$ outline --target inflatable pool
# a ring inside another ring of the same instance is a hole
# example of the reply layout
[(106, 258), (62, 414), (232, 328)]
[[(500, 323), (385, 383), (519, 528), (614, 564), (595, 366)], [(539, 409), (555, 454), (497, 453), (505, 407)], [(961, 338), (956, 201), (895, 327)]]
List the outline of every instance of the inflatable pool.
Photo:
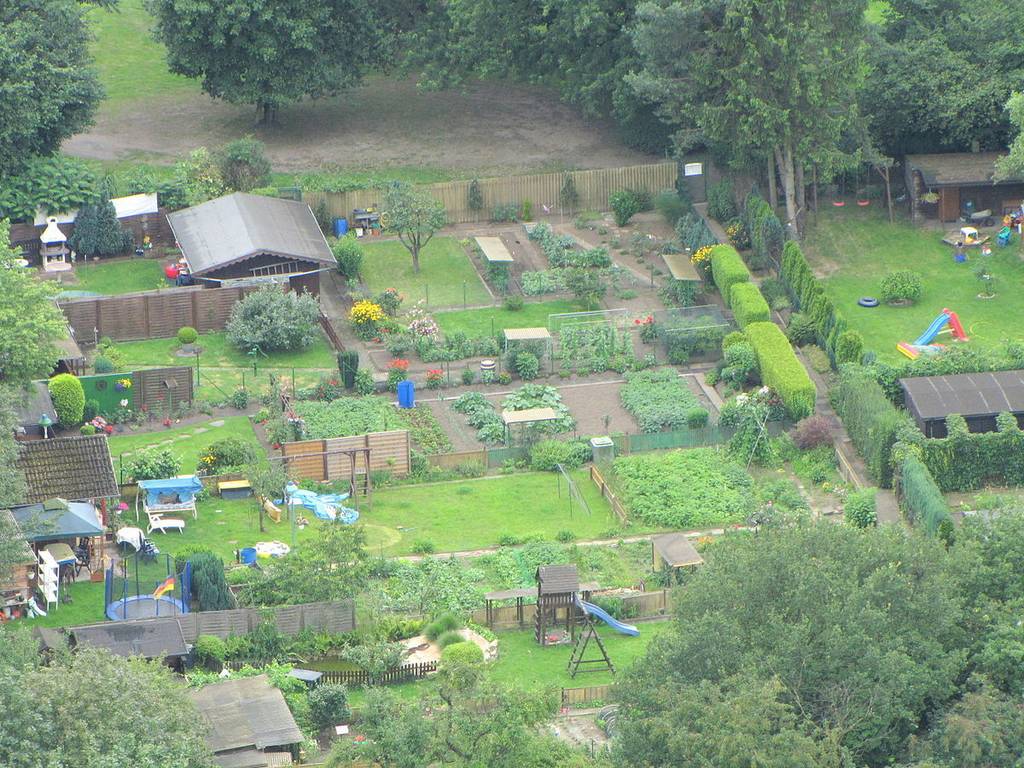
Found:
[(292, 502), (310, 510), (320, 519), (332, 521), (338, 521), (344, 524), (351, 524), (358, 520), (359, 514), (357, 510), (345, 506), (340, 503), (348, 499), (349, 494), (318, 494), (310, 490), (298, 489), (292, 495)]

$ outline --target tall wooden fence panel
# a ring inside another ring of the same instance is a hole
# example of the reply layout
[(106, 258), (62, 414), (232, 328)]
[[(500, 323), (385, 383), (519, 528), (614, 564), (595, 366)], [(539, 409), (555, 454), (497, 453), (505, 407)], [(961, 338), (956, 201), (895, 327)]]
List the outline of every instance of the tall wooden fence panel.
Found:
[[(306, 479), (324, 482), (350, 477), (351, 467), (349, 456), (343, 451), (370, 448), (370, 471), (387, 471), (400, 476), (410, 472), (411, 450), (409, 434), (405, 429), (347, 437), (289, 442), (282, 445), (283, 460), (289, 476), (295, 479)], [(361, 456), (356, 455), (356, 475), (365, 475), (365, 465)]]
[(606, 703), (611, 699), (612, 689), (612, 684), (604, 684), (595, 686), (565, 688), (561, 688), (561, 707), (566, 708), (591, 706), (597, 702)]
[[(479, 179), (483, 200), (483, 208), (474, 211), (468, 207), (468, 191), (471, 182), (467, 180), (447, 182), (423, 186), (434, 198), (445, 206), (449, 223), (487, 221), (496, 205), (512, 203), (519, 205), (528, 199), (538, 213), (544, 204), (554, 211), (559, 211), (559, 199), (565, 176), (562, 172)], [(653, 164), (569, 172), (579, 195), (577, 210), (592, 209), (607, 210), (610, 193), (626, 188), (645, 190), (653, 194), (665, 189), (674, 188), (679, 168), (674, 161)], [(323, 201), (332, 217), (349, 217), (355, 208), (382, 207), (383, 189), (365, 189), (340, 193), (304, 192), (304, 200), (314, 208)]]
[(192, 401), (194, 392), (194, 383), (193, 368), (185, 366), (138, 370), (132, 374), (135, 387), (134, 403), (136, 407), (145, 406), (148, 411), (159, 413), (175, 407), (181, 403), (188, 403)]
[(90, 344), (103, 337), (108, 337), (115, 341), (126, 341), (173, 337), (182, 326), (192, 326), (200, 332), (219, 331), (225, 328), (234, 304), (249, 292), (256, 290), (256, 286), (217, 288), (204, 288), (200, 286), (188, 286), (110, 296), (84, 297), (61, 300), (59, 304), (64, 313), (77, 341), (81, 344)]
[(469, 451), (455, 452), (443, 454), (434, 454), (426, 457), (431, 466), (446, 469), (452, 469), (461, 465), (475, 463), (487, 466), (487, 453), (486, 448), (474, 451)]
[(598, 488), (603, 498), (608, 500), (612, 510), (622, 525), (628, 524), (628, 516), (624, 506), (606, 480), (597, 466), (591, 464), (590, 471), (590, 476), (592, 480)]

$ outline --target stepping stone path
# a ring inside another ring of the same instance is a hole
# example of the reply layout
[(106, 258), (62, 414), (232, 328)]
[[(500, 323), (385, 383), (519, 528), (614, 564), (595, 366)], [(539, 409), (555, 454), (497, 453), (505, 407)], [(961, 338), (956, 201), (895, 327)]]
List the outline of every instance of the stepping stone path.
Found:
[(209, 422), (208, 425), (211, 427), (219, 427), (224, 426), (225, 422), (221, 419), (220, 419)]

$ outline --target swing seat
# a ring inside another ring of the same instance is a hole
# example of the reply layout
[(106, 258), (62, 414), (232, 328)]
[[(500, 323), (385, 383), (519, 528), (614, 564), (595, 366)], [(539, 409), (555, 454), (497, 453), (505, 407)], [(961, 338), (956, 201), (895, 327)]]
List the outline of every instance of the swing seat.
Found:
[(833, 201), (832, 204), (835, 207), (844, 207), (846, 203), (844, 202), (846, 201)]
[(861, 207), (866, 207), (870, 205), (870, 200), (857, 200), (857, 205)]

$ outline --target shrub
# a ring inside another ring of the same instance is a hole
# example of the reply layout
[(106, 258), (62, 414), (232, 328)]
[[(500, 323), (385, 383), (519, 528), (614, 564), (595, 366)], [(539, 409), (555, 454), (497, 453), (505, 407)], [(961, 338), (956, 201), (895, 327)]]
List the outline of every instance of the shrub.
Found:
[(741, 282), (733, 285), (730, 292), (729, 304), (733, 311), (736, 321), (740, 328), (745, 328), (750, 322), (766, 322), (770, 320), (770, 308), (756, 285), (748, 282)]
[(475, 178), (471, 180), (467, 190), (467, 207), (471, 210), (475, 212), (481, 211), (484, 206), (484, 199), (481, 186), (479, 180)]
[(265, 145), (260, 141), (248, 136), (231, 141), (219, 149), (214, 155), (224, 184), (231, 190), (247, 192), (267, 184), (270, 178), (271, 166), (265, 152)]
[(48, 383), (48, 388), (59, 423), (66, 428), (76, 426), (83, 421), (85, 406), (85, 397), (83, 385), (79, 379), (73, 375), (65, 373), (52, 377)]
[(726, 303), (730, 302), (732, 285), (750, 281), (750, 273), (739, 254), (731, 245), (716, 245), (711, 252), (712, 277), (715, 284)]
[(539, 471), (553, 471), (557, 469), (557, 465), (560, 464), (567, 469), (577, 469), (591, 459), (591, 450), (589, 444), (583, 441), (542, 440), (533, 445), (530, 451), (530, 468)]
[(234, 600), (229, 592), (224, 573), (224, 564), (220, 557), (210, 552), (202, 552), (189, 557), (192, 567), (192, 595), (198, 603), (198, 610), (205, 611), (226, 610), (234, 607)]
[(123, 253), (131, 247), (134, 241), (131, 232), (123, 227), (117, 217), (115, 208), (105, 194), (94, 204), (85, 205), (81, 208), (75, 221), (74, 231), (68, 239), (68, 246), (85, 257), (99, 256), (111, 256)]
[(515, 354), (513, 364), (516, 372), (523, 380), (531, 380), (535, 378), (539, 375), (540, 363), (536, 355), (529, 352), (521, 351)]
[(88, 436), (89, 435), (93, 435), (97, 433), (97, 429), (94, 425), (86, 423), (80, 427), (80, 434)]
[(790, 343), (780, 329), (772, 323), (761, 322), (748, 325), (745, 332), (754, 349), (763, 383), (773, 390), (780, 398), (790, 418), (800, 419), (813, 413), (816, 394), (816, 389), (807, 372), (796, 356)]
[(372, 375), (369, 370), (361, 368), (356, 371), (354, 379), (355, 391), (360, 395), (368, 395), (373, 394), (376, 390), (376, 386)]
[(475, 373), (471, 368), (467, 368), (462, 371), (461, 375), (461, 379), (463, 384), (468, 386), (473, 384), (475, 380)]
[(457, 644), (463, 643), (464, 639), (458, 630), (453, 629), (443, 633), (437, 638), (436, 643), (442, 651), (449, 646)]
[(656, 432), (667, 430), (681, 429), (686, 427), (688, 412), (700, 403), (674, 369), (665, 368), (626, 373), (626, 383), (619, 392), (624, 407), (633, 415), (643, 432)]
[(749, 381), (757, 370), (757, 357), (752, 345), (748, 342), (733, 344), (724, 350), (724, 366), (721, 372), (721, 379), (735, 386), (741, 386)]
[(609, 204), (613, 212), (617, 226), (622, 227), (626, 225), (635, 214), (640, 212), (643, 208), (642, 201), (636, 192), (628, 189), (623, 189), (612, 193), (609, 197)]
[(105, 374), (114, 372), (115, 366), (112, 360), (108, 357), (101, 355), (95, 358), (94, 363), (94, 370), (96, 374)]
[(555, 536), (556, 541), (567, 544), (576, 540), (576, 534), (572, 531), (563, 529), (557, 532)]
[(730, 180), (724, 178), (709, 187), (707, 194), (708, 202), (708, 214), (717, 221), (724, 224), (735, 218), (738, 214), (733, 187)]
[(523, 309), (525, 303), (523, 297), (517, 294), (514, 294), (507, 297), (504, 302), (505, 309), (509, 311), (519, 311)]
[(900, 429), (911, 424), (908, 416), (898, 411), (886, 397), (881, 387), (866, 370), (858, 366), (846, 365), (841, 368), (838, 383), (831, 389), (830, 396), (833, 407), (842, 420), (851, 439), (864, 460), (870, 477), (883, 488), (891, 487), (893, 478), (892, 449)]
[(256, 461), (256, 452), (252, 444), (237, 436), (231, 436), (219, 440), (211, 444), (201, 458), (197, 469), (207, 474), (217, 474), (246, 467)]
[(456, 664), (477, 665), (483, 663), (484, 659), (484, 653), (477, 644), (473, 642), (462, 640), (460, 635), (460, 640), (455, 642), (450, 643), (444, 646), (441, 655), (441, 666)]
[(831, 444), (832, 440), (831, 428), (826, 418), (819, 415), (812, 415), (801, 420), (796, 426), (792, 433), (793, 441), (799, 449), (806, 450), (814, 448), (820, 445)]
[(359, 357), (358, 352), (351, 350), (339, 352), (337, 355), (338, 368), (344, 385), (346, 389), (351, 390), (355, 387), (355, 382), (359, 368)]
[(306, 348), (319, 337), (319, 305), (316, 298), (307, 293), (286, 292), (277, 287), (269, 287), (247, 295), (234, 305), (226, 328), (228, 341), (246, 353), (254, 347), (265, 353), (276, 351), (292, 351)]
[(859, 332), (852, 330), (846, 330), (839, 335), (836, 341), (834, 354), (836, 365), (851, 363), (859, 364), (863, 358), (864, 344), (863, 337)]
[(923, 286), (921, 274), (908, 270), (896, 270), (888, 273), (881, 281), (880, 292), (882, 298), (886, 303), (905, 302), (914, 303), (920, 299), (923, 292)]
[(731, 346), (738, 343), (747, 343), (746, 335), (741, 331), (731, 331), (722, 340), (721, 349), (722, 347), (723, 352)]
[(192, 652), (194, 661), (199, 665), (209, 667), (219, 672), (222, 667), (227, 655), (227, 649), (224, 640), (214, 635), (199, 635), (194, 643)]
[(347, 689), (344, 685), (327, 683), (318, 686), (309, 692), (308, 697), (310, 716), (315, 727), (319, 730), (347, 721), (352, 716), (347, 697)]
[(437, 617), (426, 626), (424, 630), (424, 634), (427, 639), (432, 642), (437, 641), (439, 637), (446, 633), (457, 629), (462, 626), (462, 622), (459, 617), (451, 613), (444, 613)]
[(799, 313), (795, 313), (790, 317), (786, 332), (787, 336), (793, 345), (798, 346), (803, 346), (814, 342), (816, 337), (816, 332), (814, 324), (809, 316)]
[(673, 190), (664, 190), (656, 195), (654, 199), (654, 206), (669, 226), (674, 228), (679, 221), (691, 206)]
[(876, 501), (877, 488), (867, 488), (849, 494), (844, 505), (844, 518), (847, 523), (862, 529), (875, 526), (877, 522)]
[(197, 341), (199, 335), (195, 328), (187, 326), (183, 326), (177, 333), (177, 339), (179, 343), (184, 345), (193, 344)]
[(699, 407), (689, 409), (686, 413), (686, 426), (691, 429), (699, 429), (707, 426), (709, 419), (709, 413), (707, 409)]
[(123, 465), (127, 479), (134, 480), (163, 479), (173, 477), (180, 473), (181, 467), (180, 460), (171, 453), (169, 449), (154, 446), (137, 452), (126, 460)]
[(411, 548), (412, 552), (416, 554), (425, 555), (433, 554), (436, 550), (435, 544), (431, 540), (423, 539), (418, 539), (412, 543)]
[(505, 222), (513, 222), (517, 221), (520, 206), (516, 203), (501, 203), (494, 206), (492, 210), (491, 221), (496, 223)]
[(354, 233), (349, 233), (332, 243), (331, 249), (337, 263), (339, 271), (348, 279), (356, 279), (360, 277), (364, 255), (362, 247)]

